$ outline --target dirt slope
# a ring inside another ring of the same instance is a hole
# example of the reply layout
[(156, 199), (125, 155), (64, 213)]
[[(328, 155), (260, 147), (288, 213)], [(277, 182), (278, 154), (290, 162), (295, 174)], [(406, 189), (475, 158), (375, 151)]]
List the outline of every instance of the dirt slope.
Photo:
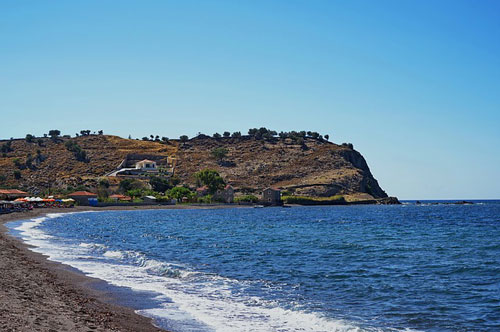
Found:
[[(93, 135), (83, 137), (72, 138), (87, 154), (91, 161), (87, 163), (76, 160), (74, 154), (66, 149), (65, 143), (69, 138), (62, 138), (57, 144), (48, 138), (43, 139), (43, 144), (29, 143), (22, 139), (12, 141), (13, 150), (4, 157), (0, 155), (0, 186), (17, 186), (33, 191), (46, 189), (49, 185), (55, 187), (75, 186), (79, 184), (94, 185), (99, 177), (116, 168), (128, 153), (165, 154), (176, 157), (175, 173), (184, 183), (194, 186), (194, 173), (204, 168), (210, 168), (218, 170), (225, 180), (241, 191), (258, 193), (267, 186), (280, 187), (299, 194), (314, 196), (328, 196), (336, 194), (367, 193), (376, 198), (388, 197), (372, 175), (365, 160), (361, 154), (347, 146), (342, 146), (308, 137), (303, 145), (295, 144), (288, 139), (259, 140), (246, 136), (239, 138), (194, 138), (185, 143), (172, 140), (165, 144), (159, 142), (131, 140), (109, 135)], [(35, 158), (39, 149), (45, 160), (39, 163), (35, 161), (35, 168), (20, 170), (22, 179), (15, 179), (14, 171), (19, 169), (13, 164), (16, 157), (24, 164), (29, 152)], [(219, 164), (210, 153), (215, 147), (225, 147), (229, 152), (224, 163)], [(0, 141), (1, 145), (7, 141)]]

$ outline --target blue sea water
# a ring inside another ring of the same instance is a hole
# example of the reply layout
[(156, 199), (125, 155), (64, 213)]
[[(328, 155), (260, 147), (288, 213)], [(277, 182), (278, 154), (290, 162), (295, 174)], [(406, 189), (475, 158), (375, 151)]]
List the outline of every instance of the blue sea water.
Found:
[(51, 215), (41, 218), (10, 223), (11, 232), (54, 260), (68, 264), (89, 275), (130, 290), (129, 296), (144, 305), (137, 312), (154, 318), (159, 326), (175, 331), (500, 331), (500, 201), (485, 201), (470, 205), (440, 205), (407, 203), (399, 206), (338, 206), (247, 209), (109, 211)]

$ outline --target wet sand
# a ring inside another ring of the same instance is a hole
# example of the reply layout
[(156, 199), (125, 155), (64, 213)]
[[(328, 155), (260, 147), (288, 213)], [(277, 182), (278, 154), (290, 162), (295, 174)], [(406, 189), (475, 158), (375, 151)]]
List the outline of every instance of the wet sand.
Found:
[(103, 281), (87, 277), (68, 266), (49, 261), (43, 255), (30, 251), (27, 245), (19, 240), (8, 235), (4, 223), (9, 221), (29, 219), (49, 213), (62, 213), (67, 212), (117, 210), (154, 209), (225, 208), (230, 206), (179, 206), (117, 207), (95, 208), (87, 207), (36, 209), (30, 211), (0, 215), (0, 331), (136, 331), (140, 332), (153, 331), (165, 331), (154, 326), (151, 319), (136, 314), (133, 309), (127, 308), (114, 304), (112, 294), (101, 291), (96, 291), (97, 287), (92, 287)]

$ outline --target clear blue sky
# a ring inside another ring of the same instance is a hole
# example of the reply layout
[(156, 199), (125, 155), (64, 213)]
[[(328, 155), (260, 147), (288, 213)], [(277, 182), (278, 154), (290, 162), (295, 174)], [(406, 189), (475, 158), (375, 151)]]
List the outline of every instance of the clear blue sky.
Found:
[(27, 133), (40, 135), (54, 128), (71, 135), (82, 129), (102, 130), (106, 133), (137, 137), (153, 134), (175, 138), (183, 134), (192, 136), (199, 132), (210, 134), (226, 130), (246, 132), (248, 128), (263, 126), (277, 130), (311, 130), (330, 135), (334, 143), (351, 142), (366, 158), (375, 176), (386, 191), (403, 199), (448, 198), (500, 198), (500, 1), (405, 1), (122, 1), (0, 1), (0, 138), (23, 137)]

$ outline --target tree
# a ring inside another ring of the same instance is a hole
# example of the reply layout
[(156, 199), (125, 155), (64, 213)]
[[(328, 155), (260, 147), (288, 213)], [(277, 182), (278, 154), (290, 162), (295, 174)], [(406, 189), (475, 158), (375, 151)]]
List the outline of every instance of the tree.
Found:
[(238, 138), (242, 136), (240, 131), (236, 131), (238, 132), (233, 132), (232, 137)]
[(155, 141), (160, 141), (159, 135), (156, 135), (155, 137)]
[(61, 134), (60, 130), (50, 130), (48, 134), (49, 134), (49, 135), (52, 139), (52, 140), (56, 141), (60, 134)]
[(252, 128), (248, 130), (248, 135), (253, 136), (255, 136), (258, 131), (258, 129), (256, 128)]
[(187, 135), (182, 135), (181, 137), (180, 135), (180, 140), (182, 143), (186, 143), (189, 139)]
[(153, 190), (157, 192), (164, 192), (166, 191), (172, 187), (169, 180), (164, 178), (158, 177), (151, 177), (150, 181), (149, 182), (152, 187)]
[(143, 188), (143, 184), (139, 181), (135, 179), (125, 179), (120, 182), (119, 187), (121, 191), (126, 193), (127, 192), (131, 190), (137, 189), (141, 189)]
[(143, 141), (149, 141), (149, 138), (145, 136), (145, 137), (142, 138)]
[(161, 140), (166, 143), (170, 140), (169, 139), (168, 137), (162, 137)]
[(154, 135), (150, 135), (151, 140), (153, 140), (154, 139)]
[(221, 138), (221, 135), (218, 133), (214, 133), (213, 136), (213, 138)]
[(13, 151), (13, 148), (11, 147), (12, 141), (8, 141), (2, 145), (0, 149), (2, 153), (7, 153)]
[(231, 135), (231, 133), (227, 131), (224, 131), (223, 136), (226, 137), (230, 137)]
[(31, 134), (27, 134), (25, 140), (26, 138), (26, 142), (30, 143), (33, 142), (33, 141), (35, 137), (35, 136)]
[(103, 135), (103, 130), (99, 130), (98, 133), (99, 135)]
[(89, 130), (81, 130), (80, 133), (82, 136), (89, 136), (91, 131)]
[(188, 188), (182, 187), (175, 187), (171, 189), (166, 193), (169, 197), (177, 199), (178, 201), (182, 201), (183, 196), (184, 197), (186, 197), (189, 199), (193, 197), (194, 195)]
[(198, 187), (203, 185), (207, 186), (210, 193), (213, 194), (219, 189), (223, 189), (225, 185), (224, 181), (217, 171), (208, 169), (206, 169), (195, 173), (195, 176)]
[(323, 136), (325, 137), (324, 138), (328, 141), (329, 139), (329, 135), (327, 134)]
[(19, 170), (15, 170), (17, 171), (14, 171), (14, 175), (15, 179), (20, 179), (21, 177), (21, 172)]
[(212, 156), (216, 159), (219, 164), (223, 164), (222, 163), (224, 159), (227, 155), (228, 153), (228, 149), (221, 147), (220, 147), (213, 149), (211, 152)]

